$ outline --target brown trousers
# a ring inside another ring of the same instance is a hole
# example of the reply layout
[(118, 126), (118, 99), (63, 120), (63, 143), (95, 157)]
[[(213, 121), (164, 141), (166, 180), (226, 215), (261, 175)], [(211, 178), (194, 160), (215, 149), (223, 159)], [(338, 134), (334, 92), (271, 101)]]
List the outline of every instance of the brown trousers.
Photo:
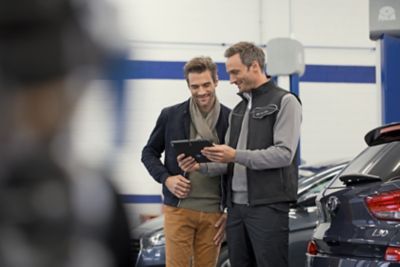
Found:
[(218, 229), (214, 226), (222, 214), (221, 212), (211, 213), (201, 212), (188, 209), (174, 207), (165, 205), (164, 210), (165, 217), (164, 224), (164, 228), (166, 243), (166, 267), (215, 267), (218, 258), (220, 247), (215, 245), (213, 239)]

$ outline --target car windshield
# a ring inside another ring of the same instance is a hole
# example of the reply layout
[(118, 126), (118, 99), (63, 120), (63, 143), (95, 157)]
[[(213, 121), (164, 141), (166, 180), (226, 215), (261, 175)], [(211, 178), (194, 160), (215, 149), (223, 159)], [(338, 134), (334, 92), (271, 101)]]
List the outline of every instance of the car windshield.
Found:
[(392, 179), (400, 176), (400, 142), (395, 142), (369, 147), (366, 149), (348, 165), (334, 182), (328, 187), (332, 188), (345, 187), (346, 185), (341, 181), (339, 179), (340, 176), (350, 174), (366, 174), (379, 176), (383, 181), (387, 181), (388, 179)]

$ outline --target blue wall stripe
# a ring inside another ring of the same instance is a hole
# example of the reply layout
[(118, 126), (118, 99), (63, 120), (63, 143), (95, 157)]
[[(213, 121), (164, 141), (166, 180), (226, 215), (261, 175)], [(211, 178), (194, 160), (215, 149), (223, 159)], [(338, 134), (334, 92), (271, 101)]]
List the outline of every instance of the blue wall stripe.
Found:
[(126, 194), (122, 195), (123, 194), (120, 195), (121, 201), (125, 204), (148, 204), (155, 203), (157, 204), (162, 203), (162, 199), (161, 195), (132, 195)]
[(306, 70), (303, 76), (300, 77), (300, 81), (307, 82), (315, 82), (338, 83), (375, 83), (375, 67), (371, 66), (339, 66), (317, 65), (306, 65)]
[(134, 60), (127, 60), (126, 72), (124, 76), (127, 79), (184, 79), (183, 70), (184, 62), (145, 61)]
[[(312, 82), (335, 83), (375, 83), (375, 66), (355, 66), (333, 65), (306, 65), (306, 70), (304, 74), (300, 79), (301, 82)], [(122, 74), (120, 75), (125, 79), (184, 79), (183, 70), (185, 62), (159, 61), (127, 60)], [(225, 63), (217, 63), (219, 78), (221, 80), (229, 80), (229, 77), (225, 70)]]

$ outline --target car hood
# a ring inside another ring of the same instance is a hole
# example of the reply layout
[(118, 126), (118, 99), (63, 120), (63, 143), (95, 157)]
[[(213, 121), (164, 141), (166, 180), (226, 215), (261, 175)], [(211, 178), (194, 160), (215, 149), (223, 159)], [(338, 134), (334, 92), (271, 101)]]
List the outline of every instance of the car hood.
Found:
[(163, 228), (164, 221), (164, 217), (165, 216), (161, 215), (142, 224), (132, 229), (131, 233), (133, 238), (139, 239), (142, 236), (159, 230)]

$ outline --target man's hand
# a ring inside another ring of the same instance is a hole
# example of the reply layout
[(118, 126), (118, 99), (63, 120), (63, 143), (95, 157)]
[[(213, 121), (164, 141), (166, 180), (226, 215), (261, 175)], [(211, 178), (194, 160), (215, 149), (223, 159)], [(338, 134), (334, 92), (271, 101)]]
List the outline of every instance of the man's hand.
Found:
[(177, 158), (178, 166), (185, 172), (190, 172), (197, 171), (201, 168), (200, 167), (199, 163), (196, 162), (194, 158), (190, 156), (186, 157), (185, 154), (179, 154)]
[(227, 145), (215, 145), (211, 147), (206, 147), (201, 151), (203, 155), (207, 157), (209, 159), (214, 162), (225, 163), (233, 162), (235, 158), (236, 154), (236, 150), (231, 147)]
[(225, 213), (224, 212), (214, 226), (216, 228), (218, 228), (218, 230), (216, 234), (213, 239), (214, 242), (216, 246), (219, 246), (222, 242), (224, 238), (225, 234), (225, 227), (227, 218), (227, 214)]
[(186, 198), (189, 194), (191, 187), (190, 180), (189, 180), (184, 177), (180, 175), (175, 175), (177, 176), (170, 176), (166, 179), (165, 184), (171, 193), (173, 193), (176, 197), (181, 198)]

